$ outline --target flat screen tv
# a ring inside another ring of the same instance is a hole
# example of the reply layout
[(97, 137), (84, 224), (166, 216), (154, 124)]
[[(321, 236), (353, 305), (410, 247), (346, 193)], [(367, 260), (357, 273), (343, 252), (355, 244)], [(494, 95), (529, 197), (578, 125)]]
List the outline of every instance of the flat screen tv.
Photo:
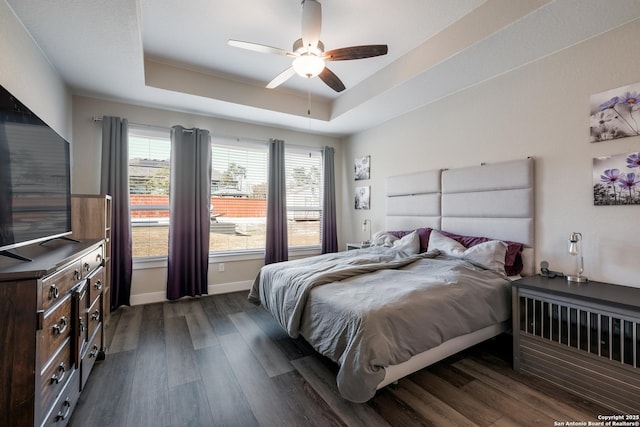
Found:
[(18, 247), (64, 236), (71, 233), (70, 184), (70, 151), (68, 142), (7, 91), (4, 87), (0, 86), (0, 253), (8, 255), (7, 251)]

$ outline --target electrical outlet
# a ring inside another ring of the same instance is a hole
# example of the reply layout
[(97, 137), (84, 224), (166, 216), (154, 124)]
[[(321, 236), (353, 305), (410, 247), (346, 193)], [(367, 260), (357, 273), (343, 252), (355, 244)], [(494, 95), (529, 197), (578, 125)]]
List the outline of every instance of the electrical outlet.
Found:
[(219, 263), (219, 272), (224, 272), (225, 270), (225, 264), (223, 263)]

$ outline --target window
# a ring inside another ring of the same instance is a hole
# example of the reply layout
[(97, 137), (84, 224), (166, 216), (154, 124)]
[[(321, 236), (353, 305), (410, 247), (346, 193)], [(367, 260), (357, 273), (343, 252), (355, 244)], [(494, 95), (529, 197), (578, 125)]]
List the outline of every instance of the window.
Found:
[(321, 150), (296, 147), (285, 146), (286, 189), (287, 195), (288, 237), (289, 248), (318, 248), (321, 243), (322, 197), (323, 186), (322, 177), (322, 154)]
[[(253, 141), (212, 135), (211, 220), (210, 253), (264, 252), (266, 233), (268, 146), (267, 141)], [(171, 146), (169, 130), (163, 131), (143, 127), (129, 126), (129, 187), (131, 211), (133, 259), (164, 257), (168, 256), (170, 162)], [(322, 198), (322, 150), (285, 146), (288, 229), (289, 248), (319, 248), (321, 240)]]
[(267, 161), (268, 147), (266, 143), (238, 139), (212, 136), (212, 143), (211, 228), (210, 252), (264, 251), (266, 230)]
[(169, 131), (156, 131), (146, 128), (138, 128), (130, 125), (129, 136), (129, 187), (132, 233), (132, 258), (163, 257), (168, 256), (169, 196), (170, 156), (171, 147)]
[[(264, 251), (266, 236), (268, 145), (264, 142), (254, 142), (230, 138), (212, 137), (212, 224), (210, 246), (212, 252), (243, 251)], [(322, 217), (322, 159), (320, 150), (285, 146), (286, 182), (287, 193), (288, 237), (289, 248), (316, 248), (320, 246), (321, 232), (320, 222)]]

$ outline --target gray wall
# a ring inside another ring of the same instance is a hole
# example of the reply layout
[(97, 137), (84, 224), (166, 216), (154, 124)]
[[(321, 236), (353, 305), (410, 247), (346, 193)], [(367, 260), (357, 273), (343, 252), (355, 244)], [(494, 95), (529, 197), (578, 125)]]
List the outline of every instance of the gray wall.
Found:
[[(372, 218), (374, 231), (384, 228), (385, 200), (385, 177), (412, 171), (469, 166), (534, 156), (536, 160), (536, 264), (547, 259), (554, 269), (568, 271), (574, 265), (567, 252), (567, 239), (572, 231), (582, 232), (584, 237), (586, 275), (596, 280), (639, 287), (640, 235), (640, 206), (594, 206), (592, 191), (593, 157), (640, 151), (640, 137), (589, 144), (589, 95), (640, 82), (640, 50), (638, 40), (640, 21), (634, 22), (446, 98), (347, 139), (343, 153), (345, 173), (341, 216), (344, 230), (355, 230), (343, 236), (352, 241), (362, 240), (358, 227), (364, 218)], [(353, 207), (353, 189), (356, 185), (351, 175), (353, 158), (371, 154), (371, 181), (357, 181), (372, 187), (371, 211), (356, 211)]]
[(68, 140), (71, 140), (71, 95), (64, 82), (25, 29), (4, 0), (0, 4), (0, 84), (2, 85), (55, 130)]

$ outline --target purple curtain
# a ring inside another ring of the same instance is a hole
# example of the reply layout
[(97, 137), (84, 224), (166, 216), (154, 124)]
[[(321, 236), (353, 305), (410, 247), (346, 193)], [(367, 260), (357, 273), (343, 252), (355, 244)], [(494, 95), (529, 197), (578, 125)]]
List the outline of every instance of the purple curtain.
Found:
[(211, 150), (209, 131), (200, 129), (186, 129), (180, 126), (173, 126), (171, 133), (170, 211), (167, 293), (167, 299), (173, 300), (186, 296), (196, 296), (208, 293), (208, 270), (210, 222)]
[(322, 253), (332, 253), (338, 251), (336, 215), (335, 182), (334, 159), (334, 148), (326, 146), (323, 151), (324, 190), (323, 195), (323, 210), (322, 233)]
[(265, 264), (279, 262), (288, 260), (288, 244), (287, 221), (286, 192), (285, 155), (284, 141), (280, 140), (270, 140), (268, 160), (268, 183), (267, 206), (266, 241), (265, 256)]
[(132, 249), (128, 173), (128, 123), (126, 119), (105, 116), (102, 120), (102, 154), (101, 177), (101, 194), (111, 195), (112, 201), (111, 248), (110, 261), (110, 268), (111, 280), (110, 289), (111, 299), (110, 303), (112, 311), (123, 305), (130, 305), (130, 296), (132, 272)]

